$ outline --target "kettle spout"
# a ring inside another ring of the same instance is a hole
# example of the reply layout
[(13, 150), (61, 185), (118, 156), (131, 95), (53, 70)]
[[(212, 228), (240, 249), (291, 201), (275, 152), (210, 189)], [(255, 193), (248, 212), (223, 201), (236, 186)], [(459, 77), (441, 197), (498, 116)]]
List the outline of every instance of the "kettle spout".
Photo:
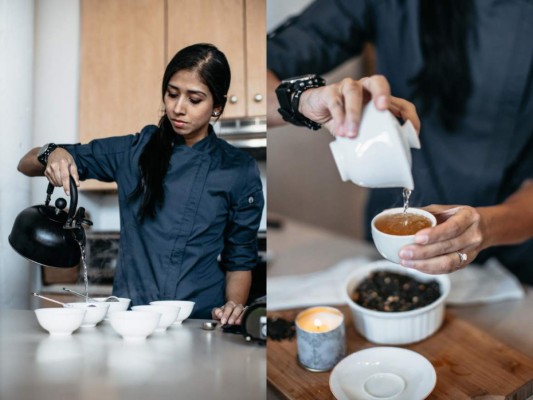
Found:
[(86, 218), (86, 212), (84, 207), (79, 207), (77, 212), (74, 218), (75, 224), (76, 226), (80, 226), (84, 224), (88, 226), (92, 226), (94, 224), (90, 220)]
[(72, 229), (75, 239), (80, 246), (85, 246), (86, 242), (86, 238), (85, 231), (82, 225), (83, 224), (90, 226), (93, 224), (90, 220), (85, 218), (86, 216), (84, 207), (79, 207), (75, 216), (73, 220), (69, 226), (64, 227), (68, 229)]
[(85, 246), (86, 242), (86, 236), (85, 231), (82, 226), (77, 226), (73, 228), (72, 227), (72, 232), (76, 241), (82, 248)]

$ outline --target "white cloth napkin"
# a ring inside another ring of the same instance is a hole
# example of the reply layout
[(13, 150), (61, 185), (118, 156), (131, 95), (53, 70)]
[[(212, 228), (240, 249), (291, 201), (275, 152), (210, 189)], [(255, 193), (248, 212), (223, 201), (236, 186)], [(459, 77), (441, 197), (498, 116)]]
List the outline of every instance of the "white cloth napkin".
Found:
[[(267, 309), (271, 311), (320, 305), (339, 305), (344, 303), (341, 290), (343, 283), (355, 268), (363, 266), (371, 262), (369, 258), (358, 257), (344, 260), (329, 268), (320, 271), (302, 275), (291, 275), (267, 278)], [(518, 299), (524, 297), (525, 293), (518, 280), (495, 259), (490, 259), (482, 266), (472, 264), (463, 269), (450, 274), (451, 288), (447, 303), (455, 305), (502, 301), (510, 299)]]
[(342, 284), (355, 268), (368, 264), (371, 260), (361, 257), (344, 260), (333, 266), (324, 270), (307, 274), (279, 276), (279, 277), (267, 277), (267, 309), (270, 311), (320, 305), (334, 305), (344, 303), (341, 290)]
[(449, 275), (451, 283), (451, 290), (447, 300), (447, 304), (458, 305), (495, 302), (513, 299), (519, 299), (524, 297), (525, 293), (524, 289), (516, 277), (505, 268), (497, 259), (491, 258), (482, 265), (472, 264)]

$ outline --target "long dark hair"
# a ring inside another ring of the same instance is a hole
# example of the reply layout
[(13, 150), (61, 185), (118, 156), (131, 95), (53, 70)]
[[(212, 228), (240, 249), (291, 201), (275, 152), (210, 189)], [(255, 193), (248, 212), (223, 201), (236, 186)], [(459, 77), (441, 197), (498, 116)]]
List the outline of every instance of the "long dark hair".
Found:
[[(142, 201), (139, 211), (141, 221), (148, 217), (154, 218), (158, 209), (164, 203), (164, 194), (163, 181), (168, 169), (170, 159), (174, 145), (184, 143), (183, 138), (175, 133), (165, 112), (159, 122), (159, 128), (147, 144), (140, 157), (139, 164), (141, 178), (131, 198), (135, 198), (142, 195)], [(167, 66), (162, 81), (162, 98), (164, 98), (169, 81), (175, 73), (184, 70), (197, 72), (201, 80), (209, 89), (213, 97), (214, 108), (220, 108), (220, 115), (224, 109), (230, 84), (231, 76), (229, 65), (225, 55), (213, 45), (204, 43), (189, 46), (179, 51), (172, 59)]]
[(466, 109), (466, 103), (472, 91), (472, 82), (469, 65), (467, 49), (468, 34), (474, 25), (475, 14), (472, 0), (420, 0), (420, 28), (421, 48), (424, 61), (423, 67), (420, 71), (412, 80), (414, 87), (413, 95), (421, 100), (422, 104), (421, 113), (426, 113), (435, 107), (444, 127), (448, 130), (454, 130)]

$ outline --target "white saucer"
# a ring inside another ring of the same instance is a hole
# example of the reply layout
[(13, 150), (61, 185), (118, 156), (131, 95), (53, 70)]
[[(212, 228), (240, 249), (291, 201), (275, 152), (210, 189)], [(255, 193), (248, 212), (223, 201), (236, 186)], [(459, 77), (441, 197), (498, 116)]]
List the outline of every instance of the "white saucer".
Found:
[(337, 400), (423, 400), (431, 393), (436, 383), (436, 372), (431, 363), (423, 356), (413, 351), (396, 347), (375, 347), (356, 352), (346, 357), (337, 364), (331, 373), (329, 383), (331, 391)]

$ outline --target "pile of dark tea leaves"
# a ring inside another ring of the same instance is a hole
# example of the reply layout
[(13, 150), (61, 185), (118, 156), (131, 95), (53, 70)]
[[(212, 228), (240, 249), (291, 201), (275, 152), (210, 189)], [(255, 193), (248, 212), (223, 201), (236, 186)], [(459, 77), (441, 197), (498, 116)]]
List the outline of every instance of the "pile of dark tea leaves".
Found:
[(295, 325), (293, 321), (289, 321), (279, 317), (274, 317), (272, 318), (267, 318), (267, 333), (268, 337), (274, 340), (279, 341), (286, 339), (291, 340), (295, 335)]
[(407, 311), (417, 309), (425, 306), (435, 301), (440, 295), (440, 290), (438, 282), (434, 280), (422, 282), (406, 275), (383, 270), (379, 270), (372, 273), (358, 285), (352, 294), (351, 299), (361, 306), (373, 310), (391, 312)]

